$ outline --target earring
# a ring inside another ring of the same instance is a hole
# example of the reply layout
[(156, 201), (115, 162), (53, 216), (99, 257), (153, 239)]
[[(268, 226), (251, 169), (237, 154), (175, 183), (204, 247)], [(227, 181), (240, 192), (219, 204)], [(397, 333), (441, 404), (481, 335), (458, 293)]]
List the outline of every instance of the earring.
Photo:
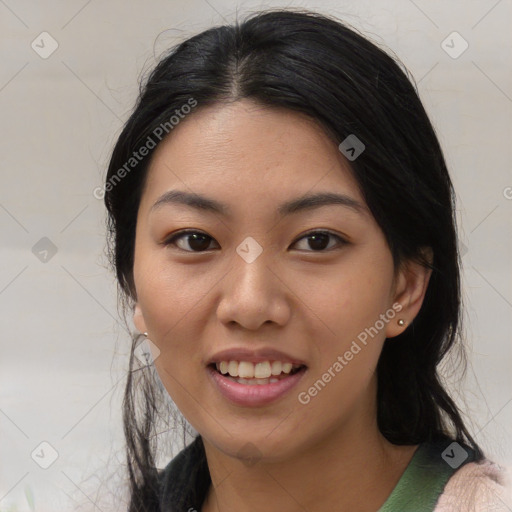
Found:
[(147, 338), (148, 337), (148, 333), (146, 332), (144, 332), (143, 335)]
[(405, 325), (405, 321), (402, 319), (400, 319), (397, 321), (398, 325), (402, 326)]

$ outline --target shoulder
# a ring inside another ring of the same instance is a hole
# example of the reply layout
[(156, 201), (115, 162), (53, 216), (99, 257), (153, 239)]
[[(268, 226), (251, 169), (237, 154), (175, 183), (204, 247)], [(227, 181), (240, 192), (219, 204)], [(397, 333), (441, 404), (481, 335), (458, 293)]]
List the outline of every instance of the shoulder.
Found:
[(512, 480), (509, 468), (507, 469), (487, 459), (476, 462), (469, 462), (456, 471), (449, 479), (436, 505), (435, 512), (509, 512), (512, 508), (511, 484)]

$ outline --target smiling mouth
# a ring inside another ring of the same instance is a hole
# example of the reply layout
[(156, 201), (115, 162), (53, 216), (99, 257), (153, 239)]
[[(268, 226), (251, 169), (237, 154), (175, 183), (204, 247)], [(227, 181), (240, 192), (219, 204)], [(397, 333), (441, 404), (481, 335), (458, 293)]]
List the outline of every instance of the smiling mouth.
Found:
[(293, 365), (290, 363), (281, 363), (277, 361), (267, 361), (254, 365), (249, 362), (223, 361), (220, 363), (212, 363), (208, 366), (222, 376), (234, 382), (246, 385), (265, 385), (275, 383), (288, 378), (306, 369), (306, 365)]

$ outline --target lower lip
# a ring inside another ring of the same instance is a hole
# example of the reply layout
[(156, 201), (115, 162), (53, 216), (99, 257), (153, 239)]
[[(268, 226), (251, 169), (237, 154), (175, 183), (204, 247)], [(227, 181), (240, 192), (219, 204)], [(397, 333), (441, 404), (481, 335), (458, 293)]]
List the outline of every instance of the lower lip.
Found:
[(233, 403), (243, 406), (258, 406), (268, 404), (282, 397), (298, 384), (306, 372), (307, 368), (303, 368), (296, 373), (272, 383), (251, 385), (247, 384), (241, 384), (225, 376), (208, 365), (207, 370), (211, 378), (222, 395)]

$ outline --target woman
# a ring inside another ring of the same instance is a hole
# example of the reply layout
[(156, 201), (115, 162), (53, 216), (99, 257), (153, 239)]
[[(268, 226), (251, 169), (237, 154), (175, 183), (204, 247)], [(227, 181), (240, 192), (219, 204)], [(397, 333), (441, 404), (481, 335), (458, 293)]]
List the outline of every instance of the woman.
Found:
[[(460, 348), (460, 280), (453, 189), (436, 135), (411, 82), (391, 57), (339, 21), (310, 12), (270, 11), (251, 16), (240, 25), (212, 28), (178, 45), (151, 73), (113, 151), (105, 187), (113, 265), (136, 328), (150, 340), (155, 365), (142, 367), (133, 356), (141, 337), (134, 336), (124, 407), (131, 495), (130, 511), (334, 510), (371, 511), (484, 510), (501, 505), (502, 473), (482, 453), (441, 381), (436, 367), (451, 349)], [(166, 392), (198, 435), (162, 472), (156, 469), (158, 420), (167, 414)]]

